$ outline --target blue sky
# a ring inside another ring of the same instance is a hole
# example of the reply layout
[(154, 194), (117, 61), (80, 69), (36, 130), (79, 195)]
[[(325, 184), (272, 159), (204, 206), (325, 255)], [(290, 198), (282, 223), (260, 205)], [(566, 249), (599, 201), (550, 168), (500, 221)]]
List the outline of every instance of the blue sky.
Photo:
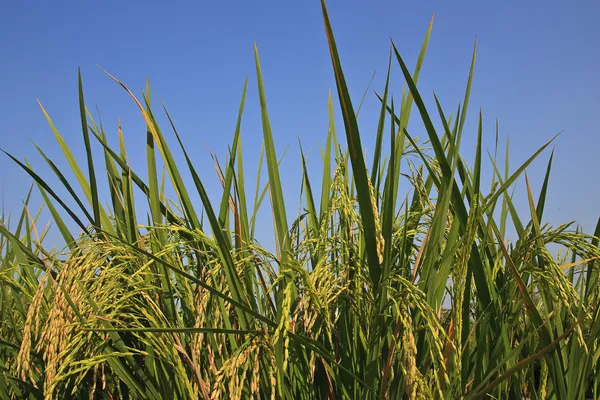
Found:
[[(140, 94), (147, 74), (150, 78), (153, 102), (164, 101), (214, 200), (219, 199), (219, 187), (208, 148), (223, 159), (233, 135), (238, 105), (245, 77), (250, 79), (242, 132), (248, 181), (254, 176), (262, 139), (253, 58), (253, 41), (258, 44), (277, 152), (290, 148), (282, 164), (283, 185), (291, 217), (297, 213), (300, 182), (298, 139), (312, 152), (308, 159), (313, 180), (320, 179), (319, 147), (324, 145), (327, 129), (327, 91), (335, 88), (318, 0), (295, 2), (268, 1), (252, 2), (113, 1), (83, 2), (6, 2), (0, 14), (0, 121), (1, 147), (19, 158), (26, 157), (36, 168), (44, 167), (29, 139), (44, 147), (60, 166), (67, 166), (36, 101), (38, 97), (79, 159), (84, 160), (77, 101), (77, 67), (81, 66), (88, 108), (98, 107), (111, 143), (118, 144), (116, 128), (120, 117), (132, 166), (145, 176), (144, 123), (130, 98), (94, 65), (99, 64)], [(478, 36), (478, 57), (463, 147), (467, 159), (474, 150), (476, 114), (481, 106), (484, 117), (484, 146), (493, 151), (496, 117), (500, 122), (500, 140), (511, 137), (511, 164), (514, 168), (559, 131), (565, 132), (556, 140), (556, 151), (546, 210), (547, 221), (554, 223), (576, 220), (591, 232), (598, 217), (597, 201), (600, 190), (596, 169), (600, 136), (600, 46), (599, 3), (595, 1), (566, 2), (476, 1), (447, 2), (351, 1), (329, 1), (328, 5), (346, 77), (356, 106), (375, 71), (374, 90), (383, 89), (390, 36), (409, 65), (413, 66), (430, 19), (435, 14), (434, 27), (419, 86), (428, 104), (432, 104), (434, 89), (447, 113), (453, 112), (463, 96), (474, 40)], [(4, 185), (4, 207), (15, 213), (32, 182), (4, 154), (0, 158), (0, 176)], [(369, 157), (374, 139), (379, 103), (371, 91), (360, 114), (361, 134)], [(537, 196), (549, 153), (545, 154), (527, 171)], [(393, 94), (399, 97), (403, 88), (398, 67), (393, 70)], [(425, 137), (415, 112), (411, 126), (415, 135)], [(526, 192), (517, 189), (517, 204), (526, 206)], [(264, 216), (262, 229), (270, 236), (269, 213)], [(97, 167), (102, 160), (98, 151)]]

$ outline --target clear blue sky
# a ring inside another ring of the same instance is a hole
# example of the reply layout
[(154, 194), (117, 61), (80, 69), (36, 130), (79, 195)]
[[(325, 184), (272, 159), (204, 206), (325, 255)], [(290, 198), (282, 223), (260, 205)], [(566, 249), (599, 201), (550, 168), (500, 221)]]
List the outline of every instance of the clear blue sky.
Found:
[[(101, 65), (139, 94), (149, 74), (154, 102), (162, 100), (168, 108), (214, 199), (218, 200), (218, 184), (207, 147), (223, 158), (232, 138), (238, 104), (245, 76), (250, 79), (242, 136), (248, 181), (254, 176), (262, 137), (253, 62), (253, 41), (259, 47), (273, 131), (278, 152), (290, 147), (282, 166), (289, 215), (296, 215), (300, 182), (298, 136), (310, 153), (310, 171), (314, 180), (319, 179), (319, 147), (325, 143), (327, 122), (327, 90), (335, 87), (318, 0), (291, 2), (272, 1), (204, 2), (158, 1), (36, 2), (5, 1), (0, 14), (0, 121), (1, 147), (40, 168), (44, 166), (29, 139), (44, 147), (61, 166), (67, 166), (35, 100), (39, 98), (78, 157), (84, 161), (77, 101), (77, 67), (81, 66), (88, 107), (98, 106), (111, 143), (117, 144), (117, 117), (121, 119), (132, 165), (144, 176), (144, 124), (130, 98), (94, 65)], [(463, 97), (473, 43), (478, 36), (478, 58), (463, 151), (473, 154), (477, 110), (482, 107), (484, 118), (484, 146), (493, 151), (495, 118), (499, 118), (501, 141), (511, 134), (513, 168), (559, 131), (565, 131), (558, 141), (547, 206), (547, 220), (553, 223), (576, 220), (591, 232), (598, 217), (600, 186), (597, 171), (600, 136), (600, 23), (600, 3), (596, 1), (567, 2), (475, 1), (329, 1), (329, 9), (345, 73), (356, 105), (375, 71), (374, 89), (382, 90), (391, 36), (409, 64), (413, 66), (431, 15), (435, 14), (434, 27), (419, 86), (429, 105), (434, 89), (449, 114)], [(7, 211), (16, 211), (30, 184), (30, 179), (2, 154), (0, 162)], [(370, 93), (360, 117), (363, 140), (370, 155), (375, 134), (378, 100)], [(548, 155), (548, 151), (528, 171), (537, 196)], [(400, 71), (396, 66), (393, 93), (399, 97), (402, 89)], [(526, 205), (526, 192), (517, 190), (517, 204)], [(415, 122), (415, 135), (425, 137)], [(271, 228), (267, 213), (263, 229)], [(103, 159), (96, 152), (99, 169)], [(251, 184), (248, 197), (254, 196)]]

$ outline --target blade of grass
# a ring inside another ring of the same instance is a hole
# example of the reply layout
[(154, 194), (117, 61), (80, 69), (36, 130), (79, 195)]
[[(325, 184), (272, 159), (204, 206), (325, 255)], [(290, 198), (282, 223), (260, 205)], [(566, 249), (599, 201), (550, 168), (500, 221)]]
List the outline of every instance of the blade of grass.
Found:
[(325, 2), (321, 0), (321, 4), (327, 38), (334, 71), (340, 104), (344, 120), (348, 147), (359, 205), (363, 225), (369, 272), (373, 286), (376, 292), (379, 284), (380, 274), (380, 265), (377, 250), (375, 219), (364, 158), (362, 152), (362, 147), (356, 119), (342, 69)]
[(94, 218), (94, 226), (97, 228), (101, 227), (101, 222), (100, 206), (98, 196), (97, 184), (96, 179), (89, 135), (86, 114), (86, 109), (84, 99), (83, 86), (81, 74), (81, 70), (78, 68), (78, 90), (80, 110), (80, 115), (83, 135), (88, 167), (88, 173), (90, 185), (90, 194)]

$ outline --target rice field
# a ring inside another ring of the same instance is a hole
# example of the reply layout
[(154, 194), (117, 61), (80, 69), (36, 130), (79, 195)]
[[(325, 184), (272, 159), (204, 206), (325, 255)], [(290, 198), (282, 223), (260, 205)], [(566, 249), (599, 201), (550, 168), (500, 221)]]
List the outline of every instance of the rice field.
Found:
[[(427, 108), (417, 86), (431, 31), (430, 24), (415, 67), (409, 68), (392, 42), (386, 85), (376, 91), (381, 107), (377, 126), (358, 132), (356, 99), (351, 101), (324, 0), (323, 17), (336, 87), (328, 102), (329, 125), (322, 155), (322, 176), (309, 176), (304, 151), (300, 160), (302, 207), (295, 219), (289, 219), (271, 127), (258, 52), (255, 47), (256, 76), (263, 129), (263, 146), (258, 173), (246, 170), (242, 161), (241, 122), (246, 100), (246, 85), (242, 91), (236, 128), (224, 163), (216, 163), (215, 172), (223, 189), (218, 202), (211, 202), (203, 181), (216, 176), (195, 170), (193, 159), (165, 108), (151, 106), (149, 87), (138, 97), (114, 76), (107, 74), (140, 111), (146, 125), (146, 170), (133, 171), (122, 140), (116, 149), (108, 145), (108, 134), (86, 106), (81, 74), (79, 78), (79, 111), (87, 162), (80, 164), (42, 106), (42, 110), (71, 170), (61, 170), (43, 148), (36, 148), (48, 167), (37, 171), (18, 154), (7, 154), (41, 195), (42, 204), (32, 204), (29, 192), (19, 213), (3, 216), (0, 225), (0, 398), (12, 399), (343, 399), (600, 399), (600, 247), (600, 221), (593, 234), (581, 232), (572, 222), (550, 227), (543, 219), (552, 164), (551, 137), (522, 165), (510, 167), (508, 147), (503, 157), (482, 148), (482, 117), (479, 113), (476, 151), (470, 166), (460, 152), (476, 56), (475, 48), (464, 98), (457, 109)], [(269, 250), (256, 235), (257, 211), (267, 208), (272, 216), (275, 249)], [(547, 172), (539, 193), (532, 192), (525, 170), (533, 163), (545, 163)], [(512, 190), (517, 179), (525, 180), (529, 209), (516, 211)], [(40, 217), (46, 212), (65, 245), (61, 250), (47, 244), (48, 226)], [(391, 72), (404, 78), (405, 89), (400, 99), (390, 96)], [(376, 137), (374, 152), (367, 160), (360, 138)], [(421, 140), (408, 131), (408, 120), (420, 122)], [(100, 193), (98, 182), (107, 178), (109, 193)], [(482, 164), (491, 165), (492, 177), (482, 177)], [(158, 126), (156, 116), (167, 115), (169, 126)], [(149, 211), (143, 214), (134, 204), (145, 202)], [(176, 160), (171, 148), (183, 152), (184, 157)], [(335, 126), (335, 115), (343, 117), (343, 126)], [(509, 229), (517, 233), (513, 241), (506, 240)], [(59, 185), (69, 198), (57, 195)], [(177, 195), (167, 199), (167, 187)], [(256, 192), (245, 190), (256, 182)]]

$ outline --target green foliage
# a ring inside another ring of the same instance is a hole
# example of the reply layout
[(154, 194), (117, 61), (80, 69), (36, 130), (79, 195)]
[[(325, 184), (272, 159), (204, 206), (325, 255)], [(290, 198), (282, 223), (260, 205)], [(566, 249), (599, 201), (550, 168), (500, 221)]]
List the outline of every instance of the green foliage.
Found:
[[(436, 110), (428, 110), (416, 86), (431, 32), (430, 24), (415, 69), (411, 73), (393, 42), (377, 128), (375, 152), (368, 171), (355, 110), (352, 105), (324, 0), (322, 8), (348, 150), (338, 144), (331, 93), (328, 104), (329, 125), (322, 157), (324, 171), (320, 182), (311, 181), (305, 154), (301, 146), (303, 208), (295, 220), (288, 220), (271, 126), (257, 48), (255, 58), (264, 140), (253, 204), (248, 204), (242, 152), (242, 117), (247, 94), (245, 82), (232, 144), (223, 170), (215, 157), (217, 174), (223, 186), (219, 204), (211, 204), (200, 175), (169, 114), (165, 112), (185, 159), (178, 164), (151, 108), (149, 84), (140, 100), (114, 77), (137, 105), (146, 123), (147, 183), (130, 166), (122, 140), (118, 150), (108, 146), (105, 132), (85, 106), (82, 79), (79, 75), (79, 103), (87, 165), (80, 166), (45, 110), (41, 108), (77, 181), (73, 184), (40, 147), (35, 146), (50, 168), (42, 174), (10, 154), (42, 194), (43, 205), (35, 215), (30, 207), (30, 191), (15, 225), (3, 214), (0, 226), (0, 398), (213, 399), (223, 398), (342, 399), (408, 399), (503, 398), (586, 399), (600, 396), (600, 309), (598, 227), (592, 236), (570, 228), (570, 223), (553, 228), (542, 221), (552, 162), (551, 154), (537, 203), (526, 178), (529, 212), (519, 216), (509, 189), (553, 141), (546, 143), (510, 175), (507, 150), (503, 174), (495, 151), (490, 160), (494, 173), (489, 191), (483, 189), (483, 115), (479, 114), (474, 165), (467, 165), (460, 152), (475, 61), (475, 50), (464, 97), (455, 114), (447, 117), (435, 96)], [(262, 246), (255, 234), (256, 213), (269, 194), (276, 247), (275, 255)], [(46, 207), (66, 244), (62, 252), (44, 246), (48, 225), (39, 231), (39, 215)], [(422, 122), (428, 141), (421, 141), (407, 131), (413, 104)], [(397, 65), (407, 85), (399, 103), (393, 99), (390, 76)], [(97, 183), (103, 169), (108, 180), (110, 204), (103, 206)], [(74, 209), (51, 188), (48, 173), (74, 200)], [(175, 202), (165, 197), (165, 171), (176, 194)], [(190, 171), (193, 186), (186, 185), (180, 173), (182, 166)], [(202, 201), (200, 208), (192, 202), (188, 189), (195, 189)], [(266, 161), (267, 185), (260, 186), (263, 155)], [(141, 216), (135, 202), (147, 202), (149, 215)], [(510, 242), (504, 237), (512, 225), (518, 236)], [(93, 154), (92, 140), (102, 147), (102, 154)], [(410, 195), (401, 200), (399, 188)], [(93, 167), (102, 158), (104, 169)], [(157, 166), (164, 165), (163, 181)]]

